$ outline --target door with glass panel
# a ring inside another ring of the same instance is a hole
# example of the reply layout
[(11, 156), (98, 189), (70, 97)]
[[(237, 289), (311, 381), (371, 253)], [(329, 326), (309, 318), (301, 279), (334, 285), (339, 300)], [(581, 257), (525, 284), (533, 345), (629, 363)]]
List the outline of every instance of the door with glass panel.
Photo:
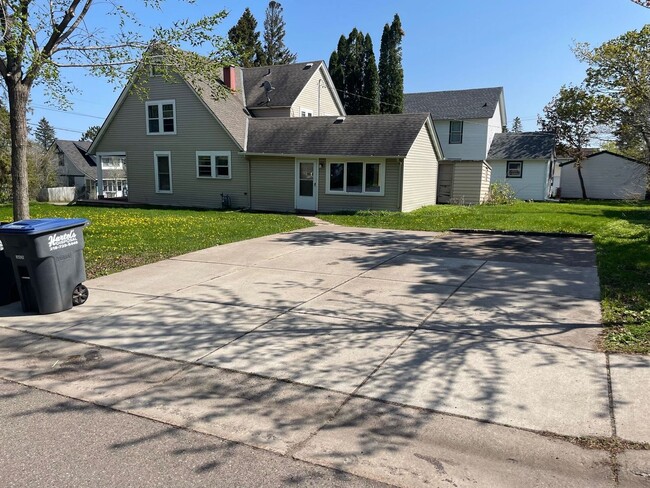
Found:
[(317, 192), (318, 188), (317, 183), (317, 161), (296, 161), (296, 183), (295, 187), (296, 197), (296, 209), (315, 211), (317, 210)]

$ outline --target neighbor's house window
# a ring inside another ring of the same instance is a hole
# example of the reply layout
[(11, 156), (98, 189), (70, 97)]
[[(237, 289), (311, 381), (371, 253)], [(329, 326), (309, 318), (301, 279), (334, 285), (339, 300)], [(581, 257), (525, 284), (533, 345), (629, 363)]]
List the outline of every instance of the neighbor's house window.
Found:
[(449, 144), (461, 144), (463, 137), (463, 121), (450, 121), (449, 138)]
[(384, 190), (383, 184), (384, 176), (384, 163), (370, 162), (332, 162), (328, 163), (327, 184), (327, 193), (365, 194), (370, 195), (383, 196)]
[(123, 169), (125, 164), (126, 159), (126, 155), (113, 155), (105, 156), (103, 155), (100, 157), (102, 169), (113, 170)]
[(313, 111), (309, 109), (303, 108), (301, 108), (300, 111), (300, 117), (312, 117), (313, 115)]
[(155, 189), (156, 193), (172, 193), (172, 182), (171, 159), (171, 152), (167, 151), (154, 152), (154, 162), (155, 184)]
[(506, 178), (522, 178), (523, 162), (521, 161), (508, 161), (506, 168)]
[(175, 104), (175, 100), (165, 100), (163, 101), (152, 101), (146, 102), (147, 135), (176, 134)]
[(197, 151), (196, 154), (197, 174), (197, 178), (210, 178), (231, 179), (231, 153), (228, 151)]

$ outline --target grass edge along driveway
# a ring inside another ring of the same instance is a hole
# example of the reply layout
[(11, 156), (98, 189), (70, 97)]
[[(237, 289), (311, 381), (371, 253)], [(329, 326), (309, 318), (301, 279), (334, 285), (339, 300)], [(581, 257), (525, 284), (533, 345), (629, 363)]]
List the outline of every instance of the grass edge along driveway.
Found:
[(440, 205), (427, 207), (408, 213), (377, 211), (367, 211), (344, 214), (318, 215), (322, 219), (341, 225), (405, 230), (446, 231), (454, 228), (517, 231), (582, 233), (593, 233), (597, 256), (597, 261), (602, 290), (603, 323), (606, 327), (601, 346), (605, 351), (650, 354), (650, 202), (625, 202), (579, 201), (566, 203), (544, 202), (517, 202), (511, 205), (492, 206), (488, 205), (472, 206)]
[[(67, 206), (33, 203), (30, 207), (31, 218), (55, 217), (88, 219), (92, 224), (83, 230), (86, 243), (84, 253), (88, 278), (94, 278), (217, 245), (308, 227), (312, 225), (309, 221), (294, 215), (258, 214), (234, 211), (122, 208)], [(0, 222), (12, 221), (12, 206), (0, 206)]]

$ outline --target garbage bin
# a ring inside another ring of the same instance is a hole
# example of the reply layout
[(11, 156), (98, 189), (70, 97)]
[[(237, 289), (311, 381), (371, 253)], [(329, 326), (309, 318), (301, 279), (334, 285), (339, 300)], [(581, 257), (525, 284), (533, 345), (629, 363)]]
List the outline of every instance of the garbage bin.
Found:
[(0, 238), (4, 245), (5, 253), (11, 261), (16, 279), (23, 311), (45, 314), (63, 311), (84, 303), (88, 296), (88, 290), (82, 283), (86, 278), (83, 250), (84, 246), (83, 229), (89, 222), (85, 219), (57, 219), (42, 219), (24, 220), (0, 226)]
[[(6, 305), (18, 301), (19, 297), (11, 259), (5, 255), (2, 242), (0, 239), (0, 306)], [(4, 222), (0, 222), (0, 226), (7, 224)]]

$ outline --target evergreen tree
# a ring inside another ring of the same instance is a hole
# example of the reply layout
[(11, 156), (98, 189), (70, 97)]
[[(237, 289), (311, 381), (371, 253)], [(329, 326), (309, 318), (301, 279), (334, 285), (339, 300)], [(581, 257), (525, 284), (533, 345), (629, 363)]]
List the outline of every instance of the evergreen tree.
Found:
[(378, 114), (379, 98), (379, 82), (377, 69), (371, 37), (354, 28), (347, 38), (342, 35), (339, 40), (337, 50), (331, 54), (329, 67), (331, 76), (336, 87), (346, 112), (351, 115), (358, 114)]
[(260, 33), (256, 31), (257, 26), (257, 22), (249, 8), (246, 8), (239, 20), (228, 32), (228, 37), (232, 45), (231, 53), (237, 65), (246, 68), (256, 66), (260, 66), (263, 58), (262, 47), (261, 43), (259, 39)]
[(519, 118), (518, 116), (513, 119), (512, 126), (510, 131), (514, 133), (518, 133), (522, 132), (522, 123), (520, 117)]
[(43, 148), (47, 150), (55, 140), (56, 138), (55, 130), (47, 120), (47, 119), (43, 117), (39, 121), (37, 127), (35, 131), (35, 136), (36, 140)]
[(363, 81), (363, 89), (362, 94), (363, 98), (360, 101), (360, 113), (370, 115), (379, 113), (379, 75), (374, 53), (372, 40), (369, 34), (366, 34), (364, 41)]
[(361, 98), (363, 87), (363, 72), (364, 68), (363, 64), (364, 56), (364, 35), (355, 28), (350, 33), (347, 42), (347, 58), (345, 66), (345, 90), (348, 94), (346, 112), (351, 115), (361, 114)]
[(381, 41), (379, 67), (380, 109), (381, 113), (403, 113), (403, 83), (402, 50), (401, 45), (404, 32), (401, 26), (401, 22), (398, 14), (395, 14), (393, 21), (391, 25), (385, 24)]
[(264, 23), (264, 32), (263, 37), (264, 41), (263, 52), (264, 59), (262, 60), (264, 65), (289, 64), (295, 62), (297, 56), (288, 49), (284, 44), (285, 30), (285, 22), (282, 15), (283, 10), (280, 3), (273, 0), (271, 0), (266, 10), (266, 17)]
[(90, 127), (84, 132), (80, 138), (80, 141), (93, 141), (99, 132), (101, 128), (100, 126), (96, 125)]

